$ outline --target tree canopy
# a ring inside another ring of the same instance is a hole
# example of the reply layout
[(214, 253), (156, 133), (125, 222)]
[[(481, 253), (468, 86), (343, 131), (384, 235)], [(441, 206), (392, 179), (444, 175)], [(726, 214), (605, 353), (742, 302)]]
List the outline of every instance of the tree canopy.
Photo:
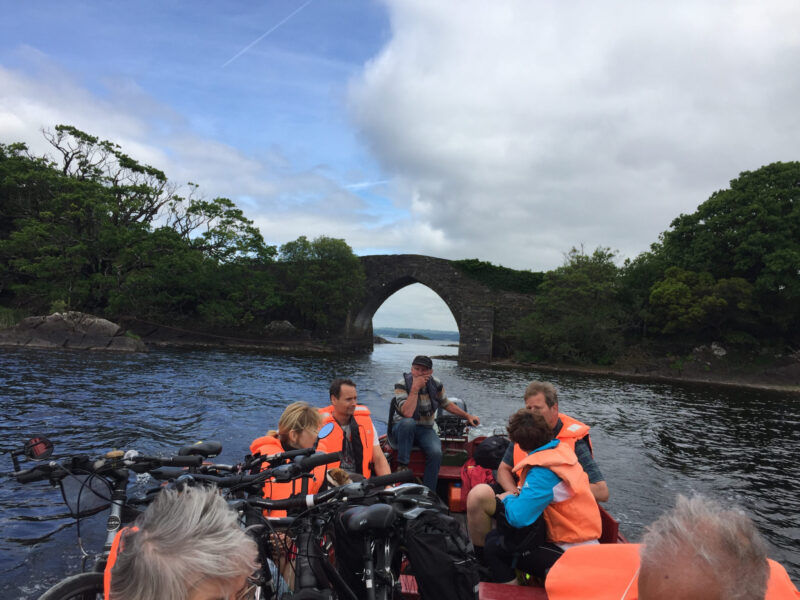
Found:
[(321, 236), (310, 242), (304, 235), (281, 246), (279, 260), (284, 269), (287, 299), (296, 308), (303, 323), (312, 328), (325, 330), (342, 323), (351, 307), (363, 297), (365, 277), (361, 262), (344, 240)]
[(564, 265), (545, 274), (537, 296), (534, 311), (520, 323), (516, 333), (518, 349), (539, 360), (580, 363), (585, 362), (610, 363), (618, 354), (622, 346), (621, 307), (616, 297), (617, 289), (618, 269), (613, 261), (615, 255), (609, 248), (597, 248), (590, 256), (581, 249), (572, 248), (566, 256)]
[[(0, 304), (5, 310), (41, 313), (55, 307), (87, 311), (110, 317), (131, 316), (164, 322), (189, 321), (212, 328), (243, 328), (255, 333), (270, 321), (288, 319), (296, 326), (324, 336), (339, 331), (365, 291), (362, 264), (344, 240), (323, 236), (310, 240), (304, 235), (277, 248), (265, 242), (256, 225), (228, 197), (204, 198), (196, 185), (175, 186), (160, 169), (136, 161), (117, 145), (63, 124), (43, 133), (51, 148), (51, 156), (34, 156), (23, 143), (0, 144)], [(546, 273), (513, 270), (476, 259), (453, 261), (457, 269), (493, 288), (536, 295), (534, 310), (503, 336), (514, 341), (511, 349), (541, 360), (608, 363), (627, 345), (647, 339), (702, 343), (718, 340), (750, 349), (760, 344), (800, 346), (800, 162), (778, 162), (739, 175), (728, 188), (714, 193), (692, 214), (678, 216), (649, 250), (617, 267), (614, 252), (601, 246), (588, 255), (582, 249), (572, 248), (561, 266)]]
[(800, 162), (776, 162), (751, 172), (744, 172), (730, 183), (730, 188), (716, 192), (690, 215), (681, 215), (672, 222), (670, 230), (664, 233), (660, 244), (654, 247), (662, 255), (666, 264), (697, 273), (707, 273), (718, 280), (737, 278), (744, 280), (753, 287), (752, 301), (756, 310), (759, 327), (767, 329), (760, 333), (779, 337), (789, 328), (800, 326)]
[(189, 183), (183, 196), (159, 169), (140, 163), (122, 152), (119, 146), (64, 124), (43, 133), (52, 148), (54, 157), (32, 155), (24, 144), (0, 144), (0, 302), (7, 306), (25, 307), (32, 312), (44, 312), (55, 306), (114, 316), (131, 316), (161, 320), (181, 319), (198, 321), (212, 327), (248, 326), (290, 316), (300, 318), (304, 327), (320, 331), (340, 319), (363, 289), (363, 273), (358, 260), (344, 241), (321, 237), (309, 243), (304, 237), (283, 247), (280, 264), (276, 264), (277, 248), (266, 243), (252, 221), (228, 198), (203, 199), (196, 185)]
[(688, 345), (718, 341), (748, 351), (760, 346), (800, 345), (800, 162), (770, 164), (752, 172), (745, 172), (731, 182), (730, 188), (715, 192), (691, 214), (677, 217), (650, 250), (616, 268), (611, 250), (599, 247), (591, 256), (573, 248), (563, 266), (544, 274), (544, 280), (538, 289), (535, 310), (517, 325), (515, 349), (532, 358), (565, 362), (607, 362), (614, 359), (624, 343), (635, 344), (646, 339)]

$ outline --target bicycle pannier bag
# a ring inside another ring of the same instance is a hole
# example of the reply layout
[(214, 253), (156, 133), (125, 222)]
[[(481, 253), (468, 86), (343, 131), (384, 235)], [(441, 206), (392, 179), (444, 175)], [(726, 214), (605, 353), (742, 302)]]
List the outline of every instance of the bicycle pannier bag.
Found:
[(421, 600), (478, 600), (479, 575), (474, 550), (465, 530), (453, 517), (436, 509), (427, 509), (414, 519), (407, 521), (403, 535), (403, 541), (412, 571), (416, 578)]
[(63, 499), (73, 517), (78, 518), (89, 516), (106, 509), (111, 503), (112, 490), (108, 482), (103, 477), (92, 474), (85, 474), (79, 473), (66, 476), (60, 482)]

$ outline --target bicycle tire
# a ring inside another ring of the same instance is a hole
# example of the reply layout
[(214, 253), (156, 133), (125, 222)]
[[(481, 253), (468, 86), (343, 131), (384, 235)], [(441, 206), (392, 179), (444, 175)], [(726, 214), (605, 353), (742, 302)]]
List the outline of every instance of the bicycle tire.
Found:
[(87, 572), (74, 575), (62, 580), (43, 593), (38, 600), (102, 600), (104, 596), (103, 573), (95, 572)]

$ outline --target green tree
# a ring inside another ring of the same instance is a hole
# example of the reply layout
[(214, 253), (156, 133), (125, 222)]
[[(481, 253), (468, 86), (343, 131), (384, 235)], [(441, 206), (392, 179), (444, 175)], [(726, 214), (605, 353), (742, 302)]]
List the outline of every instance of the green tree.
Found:
[(22, 295), (33, 307), (40, 309), (48, 307), (52, 301), (62, 299), (72, 306), (82, 306), (91, 302), (93, 286), (98, 284), (95, 275), (103, 271), (102, 259), (105, 253), (99, 249), (100, 240), (109, 237), (104, 227), (108, 211), (107, 196), (104, 188), (96, 182), (64, 175), (48, 159), (29, 156), (23, 144), (0, 147), (0, 189), (2, 193), (2, 215), (5, 226), (0, 243), (0, 262), (3, 266), (3, 287)]
[(279, 303), (272, 274), (266, 269), (277, 252), (274, 246), (267, 245), (253, 223), (227, 198), (204, 199), (195, 197), (197, 186), (191, 184), (189, 197), (179, 196), (162, 171), (131, 159), (114, 144), (92, 136), (70, 126), (60, 125), (45, 134), (58, 159), (32, 156), (23, 144), (0, 145), (0, 300), (38, 312), (47, 310), (55, 302), (63, 302), (67, 307), (111, 316), (124, 314), (166, 319), (177, 317), (195, 318), (226, 325), (269, 319), (269, 311)]
[(321, 236), (310, 242), (304, 235), (281, 246), (279, 259), (285, 270), (287, 302), (299, 316), (303, 327), (324, 332), (344, 322), (350, 309), (363, 297), (365, 277), (361, 263), (344, 240)]
[(647, 336), (653, 318), (650, 305), (650, 295), (652, 286), (661, 279), (667, 266), (663, 256), (655, 250), (644, 252), (633, 259), (626, 259), (623, 266), (619, 272), (617, 297), (624, 309), (624, 318), (623, 322), (624, 330), (630, 334), (642, 338)]
[(219, 197), (209, 201), (192, 197), (197, 190), (196, 184), (189, 183), (191, 192), (188, 198), (174, 196), (169, 206), (170, 210), (166, 225), (175, 230), (196, 249), (202, 252), (219, 263), (226, 263), (244, 259), (265, 263), (271, 262), (277, 253), (276, 247), (265, 244), (261, 233), (236, 205), (228, 198)]
[(516, 330), (516, 346), (536, 359), (579, 363), (592, 362), (605, 364), (613, 361), (623, 346), (621, 329), (622, 311), (616, 296), (619, 270), (613, 261), (615, 255), (609, 248), (598, 248), (589, 256), (582, 251), (572, 247), (566, 258), (564, 265), (545, 274), (544, 280), (539, 288), (534, 311), (522, 320)]
[(671, 229), (663, 234), (660, 250), (668, 264), (698, 273), (707, 272), (717, 279), (741, 278), (754, 285), (754, 300), (762, 326), (775, 334), (794, 331), (795, 342), (800, 328), (800, 162), (776, 162), (752, 172), (744, 172), (730, 183), (730, 188), (716, 192), (691, 215), (681, 215), (672, 222)]
[(755, 340), (746, 330), (754, 325), (752, 306), (753, 286), (741, 277), (715, 280), (711, 274), (688, 271), (672, 266), (665, 273), (665, 278), (653, 285), (649, 303), (654, 316), (654, 324), (665, 334), (681, 333), (693, 339), (703, 340), (708, 337), (719, 338), (730, 343), (751, 343)]

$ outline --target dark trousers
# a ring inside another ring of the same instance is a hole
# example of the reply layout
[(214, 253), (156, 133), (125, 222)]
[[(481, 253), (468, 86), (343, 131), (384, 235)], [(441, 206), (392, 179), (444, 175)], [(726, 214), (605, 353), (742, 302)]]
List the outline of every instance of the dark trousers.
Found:
[(563, 552), (562, 548), (546, 539), (547, 529), (544, 520), (541, 516), (532, 525), (522, 528), (515, 528), (508, 524), (502, 511), (495, 515), (498, 527), (487, 534), (484, 549), (484, 558), (494, 581), (503, 583), (513, 580), (516, 575), (515, 569), (542, 578)]

